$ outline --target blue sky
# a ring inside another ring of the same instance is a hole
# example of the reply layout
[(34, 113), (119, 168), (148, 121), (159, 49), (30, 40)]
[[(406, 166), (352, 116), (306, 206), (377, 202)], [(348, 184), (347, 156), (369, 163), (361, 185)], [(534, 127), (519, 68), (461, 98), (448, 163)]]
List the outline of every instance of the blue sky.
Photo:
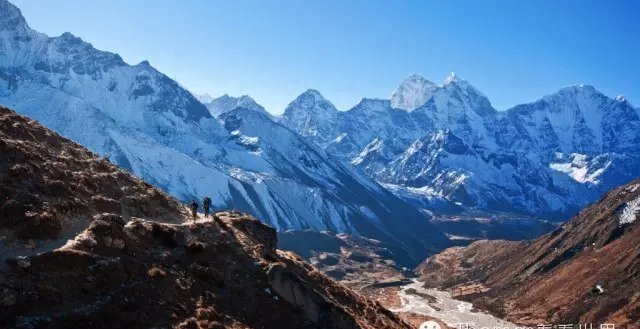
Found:
[(416, 71), (438, 84), (453, 70), (488, 96), (495, 107), (501, 111), (519, 103), (529, 102), (567, 85), (583, 83), (590, 84), (610, 96), (623, 94), (636, 106), (640, 106), (640, 1), (488, 0), (480, 1), (440, 0), (436, 1), (336, 0), (295, 1), (291, 0), (255, 1), (171, 0), (11, 0), (20, 8), (32, 28), (53, 36), (69, 31), (101, 49), (118, 53), (131, 65), (145, 60), (192, 91), (217, 96), (227, 93), (233, 96), (248, 94), (273, 113), (281, 113), (289, 102), (306, 89), (317, 89), (340, 109), (352, 108), (361, 98), (387, 98), (403, 78)]

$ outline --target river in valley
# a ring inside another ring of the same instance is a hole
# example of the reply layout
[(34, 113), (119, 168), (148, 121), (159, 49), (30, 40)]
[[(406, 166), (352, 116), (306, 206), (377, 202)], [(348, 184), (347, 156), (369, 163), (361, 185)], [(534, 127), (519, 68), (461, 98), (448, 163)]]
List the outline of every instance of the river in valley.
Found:
[[(439, 319), (448, 325), (455, 328), (468, 328), (464, 325), (469, 324), (468, 329), (473, 328), (477, 329), (486, 328), (503, 328), (514, 329), (523, 327), (498, 318), (489, 314), (474, 310), (472, 304), (452, 298), (449, 292), (432, 289), (425, 289), (420, 282), (415, 279), (413, 283), (403, 286), (399, 294), (402, 304), (400, 308), (392, 309), (393, 312), (405, 312), (429, 316)], [(435, 302), (426, 296), (423, 297), (419, 295), (428, 295), (435, 298)], [(406, 291), (413, 289), (418, 293), (410, 293)]]

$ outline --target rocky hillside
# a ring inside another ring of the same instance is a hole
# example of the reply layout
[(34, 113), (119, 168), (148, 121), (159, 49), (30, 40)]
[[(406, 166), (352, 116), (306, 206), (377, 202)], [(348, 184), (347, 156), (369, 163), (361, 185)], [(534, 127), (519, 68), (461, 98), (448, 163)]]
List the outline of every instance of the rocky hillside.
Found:
[(344, 284), (362, 291), (366, 287), (372, 287), (399, 286), (410, 282), (409, 278), (414, 276), (410, 269), (397, 264), (394, 260), (403, 257), (393, 254), (393, 249), (383, 242), (363, 237), (344, 234), (336, 235), (330, 232), (300, 231), (287, 231), (278, 233), (278, 248), (293, 251), (308, 261), (317, 268)]
[(422, 314), (396, 311), (403, 306), (400, 295), (400, 291), (403, 286), (411, 283), (415, 275), (411, 270), (398, 264), (394, 259), (403, 258), (393, 254), (393, 248), (384, 242), (359, 236), (343, 234), (334, 234), (330, 232), (302, 231), (287, 231), (278, 233), (278, 248), (294, 251), (308, 261), (316, 268), (348, 287), (379, 303), (386, 308), (394, 310), (399, 317), (417, 328), (425, 321), (436, 321), (444, 328), (452, 328), (437, 318)]
[(640, 179), (607, 192), (599, 202), (589, 205), (567, 223), (550, 233), (530, 242), (479, 241), (465, 248), (451, 248), (426, 260), (417, 270), (427, 285), (452, 289), (453, 295), (459, 295), (514, 322), (533, 324), (546, 322), (561, 323), (608, 323), (640, 325), (640, 226), (637, 219), (640, 214)]
[(38, 123), (0, 106), (0, 195), (0, 230), (10, 233), (2, 237), (0, 255), (5, 256), (11, 252), (29, 253), (57, 246), (87, 227), (93, 215), (104, 212), (121, 215), (127, 218), (137, 217), (176, 222), (185, 212), (180, 203), (163, 192), (76, 144), (43, 127)]
[(0, 108), (0, 223), (3, 263), (0, 269), (0, 328), (112, 328), (117, 327), (158, 328), (410, 328), (403, 321), (377, 303), (336, 282), (293, 254), (276, 250), (277, 237), (274, 229), (249, 216), (236, 212), (220, 212), (211, 218), (190, 222), (179, 202), (74, 143), (5, 108)]

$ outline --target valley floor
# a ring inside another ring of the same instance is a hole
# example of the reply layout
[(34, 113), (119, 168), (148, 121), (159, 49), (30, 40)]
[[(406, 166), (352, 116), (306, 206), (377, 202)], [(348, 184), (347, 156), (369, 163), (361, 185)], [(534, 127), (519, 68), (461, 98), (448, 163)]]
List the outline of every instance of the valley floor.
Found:
[(471, 328), (493, 327), (508, 328), (515, 328), (519, 326), (475, 309), (471, 303), (457, 300), (453, 298), (449, 292), (442, 291), (435, 289), (427, 289), (423, 287), (424, 283), (414, 279), (412, 283), (401, 287), (397, 292), (400, 302), (399, 307), (391, 307), (392, 311), (400, 314), (404, 314), (405, 318), (411, 315), (420, 315), (437, 319), (445, 323), (447, 326), (455, 328), (466, 328), (466, 323)]

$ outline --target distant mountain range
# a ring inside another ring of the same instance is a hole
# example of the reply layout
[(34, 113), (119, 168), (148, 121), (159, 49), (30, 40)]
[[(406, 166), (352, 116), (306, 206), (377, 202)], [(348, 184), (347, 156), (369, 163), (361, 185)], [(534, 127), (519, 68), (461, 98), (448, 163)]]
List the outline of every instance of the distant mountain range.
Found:
[(208, 94), (203, 95), (193, 95), (201, 102), (205, 105), (210, 112), (212, 116), (216, 117), (240, 107), (260, 112), (268, 116), (272, 116), (265, 109), (265, 108), (258, 104), (254, 99), (247, 95), (243, 95), (239, 97), (233, 97), (226, 94), (214, 99)]
[(496, 111), (485, 96), (468, 82), (452, 73), (441, 86), (414, 73), (404, 80), (388, 100), (364, 99), (349, 111), (339, 111), (317, 91), (309, 90), (288, 105), (280, 122), (333, 155), (360, 168), (403, 198), (417, 200), (420, 208), (425, 198), (443, 198), (464, 207), (524, 213), (565, 219), (587, 203), (595, 200), (607, 190), (640, 176), (640, 112), (623, 97), (609, 98), (590, 86), (583, 85), (566, 87), (533, 103), (519, 105), (506, 111)]

